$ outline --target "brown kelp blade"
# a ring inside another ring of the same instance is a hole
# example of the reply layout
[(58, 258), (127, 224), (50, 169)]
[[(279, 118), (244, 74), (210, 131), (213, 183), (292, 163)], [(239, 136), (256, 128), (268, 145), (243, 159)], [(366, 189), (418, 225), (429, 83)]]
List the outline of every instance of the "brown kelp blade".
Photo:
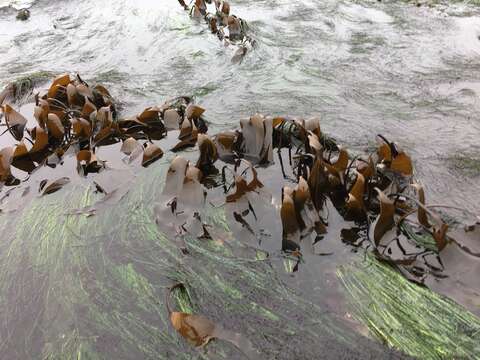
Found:
[(75, 118), (70, 120), (73, 128), (73, 132), (76, 137), (80, 139), (89, 139), (92, 134), (92, 127), (90, 123), (90, 122), (83, 118)]
[(231, 194), (226, 197), (226, 202), (228, 203), (237, 201), (245, 195), (250, 191), (248, 185), (248, 184), (244, 177), (240, 176), (236, 176), (235, 181), (235, 193)]
[(235, 175), (235, 193), (227, 196), (226, 201), (227, 203), (232, 202), (236, 202), (249, 192), (253, 192), (264, 187), (263, 183), (258, 179), (258, 173), (251, 163), (245, 160), (242, 162), (246, 163), (252, 174), (252, 180), (248, 183), (243, 175)]
[(421, 205), (424, 205), (418, 207), (418, 219), (419, 223), (427, 228), (431, 228), (431, 224), (429, 222), (427, 212), (425, 209), (425, 194), (424, 189), (422, 185), (418, 183), (415, 183), (411, 185), (416, 191), (418, 195), (418, 200)]
[(2, 106), (2, 108), (8, 128), (14, 138), (19, 141), (23, 138), (24, 130), (27, 123), (27, 119), (21, 114), (11, 107), (11, 106), (7, 104)]
[(154, 144), (148, 144), (144, 151), (142, 162), (142, 166), (146, 167), (162, 157), (164, 153), (162, 149), (156, 145)]
[(205, 109), (197, 105), (190, 103), (187, 107), (185, 113), (186, 118), (189, 120), (199, 119), (205, 111)]
[(11, 175), (11, 164), (13, 159), (14, 149), (11, 147), (7, 147), (0, 150), (0, 182), (4, 182), (8, 180), (8, 179)]
[(14, 155), (13, 153), (13, 158), (14, 160), (28, 155), (28, 150), (23, 140), (15, 147)]
[(32, 154), (39, 153), (47, 149), (49, 144), (48, 137), (48, 135), (44, 129), (39, 126), (37, 126), (34, 130), (34, 138), (35, 140), (33, 145), (29, 152)]
[(364, 209), (364, 205), (365, 183), (365, 178), (360, 172), (356, 171), (357, 177), (355, 182), (351, 190), (350, 189), (349, 197), (346, 204), (349, 210), (357, 211), (361, 211)]
[(307, 181), (301, 176), (295, 189), (293, 192), (293, 197), (295, 208), (295, 214), (299, 228), (301, 232), (301, 239), (312, 233), (314, 230), (319, 234), (323, 234), (327, 231), (313, 203)]
[(178, 0), (181, 6), (186, 10), (190, 9), (189, 8), (186, 4), (184, 0)]
[(325, 168), (322, 158), (316, 157), (310, 172), (308, 183), (313, 203), (318, 211), (322, 210), (326, 198), (326, 194), (328, 189), (328, 175)]
[(217, 149), (215, 145), (211, 139), (207, 135), (203, 134), (198, 134), (198, 144), (200, 155), (196, 165), (199, 168), (207, 167), (212, 165), (216, 162), (218, 158), (218, 154)]
[(35, 106), (34, 111), (34, 116), (37, 121), (38, 125), (44, 128), (47, 120), (47, 117), (50, 111), (50, 107), (48, 101), (43, 99), (38, 99), (37, 105)]
[(102, 162), (98, 160), (95, 154), (90, 150), (82, 150), (77, 153), (77, 169), (79, 173), (85, 175), (89, 173), (98, 173), (104, 166)]
[(332, 165), (335, 169), (341, 178), (345, 172), (348, 167), (349, 157), (349, 156), (348, 152), (346, 148), (340, 148), (339, 156), (338, 157), (337, 161), (333, 164)]
[(262, 163), (267, 163), (272, 161), (273, 157), (272, 151), (273, 149), (273, 119), (269, 117), (266, 117), (260, 114), (256, 114), (247, 119), (241, 119), (240, 123), (242, 131), (242, 142), (241, 147), (243, 152), (246, 157), (253, 159), (257, 162)]
[(378, 246), (381, 240), (385, 233), (393, 228), (395, 224), (394, 218), (395, 210), (396, 210), (394, 201), (386, 196), (382, 191), (377, 188), (374, 189), (378, 192), (378, 197), (380, 204), (380, 213), (374, 223), (372, 223), (373, 231), (371, 233), (373, 236), (374, 245)]
[(48, 91), (48, 98), (55, 98), (59, 90), (59, 89), (63, 88), (67, 89), (66, 88), (71, 82), (71, 80), (70, 75), (66, 74), (59, 76), (56, 78), (54, 80)]
[(49, 134), (55, 138), (56, 140), (60, 141), (64, 138), (65, 131), (64, 127), (60, 119), (56, 114), (52, 113), (49, 113), (47, 119), (47, 123), (46, 123)]
[(139, 146), (141, 146), (138, 141), (134, 138), (133, 137), (129, 137), (122, 143), (121, 152), (122, 152), (127, 155), (131, 155), (134, 150)]
[(203, 316), (190, 314), (179, 312), (172, 312), (170, 315), (170, 319), (173, 326), (188, 342), (195, 346), (206, 346), (210, 340), (214, 338), (215, 324), (207, 318)]
[(280, 213), (281, 217), (283, 230), (282, 232), (283, 242), (282, 246), (283, 250), (296, 250), (292, 246), (298, 249), (300, 240), (300, 227), (297, 220), (296, 211), (295, 207), (293, 189), (288, 187), (284, 187), (282, 191), (282, 204)]
[(448, 242), (446, 235), (448, 230), (449, 226), (442, 221), (433, 226), (433, 237), (435, 240), (437, 244), (438, 250), (441, 251), (445, 248)]
[(175, 130), (179, 128), (182, 119), (179, 113), (176, 109), (172, 108), (164, 111), (163, 118), (165, 125), (168, 130)]
[(410, 176), (413, 175), (413, 167), (411, 158), (406, 154), (406, 153), (402, 152), (393, 158), (393, 159), (390, 166), (391, 170), (392, 170), (406, 176)]
[(167, 172), (163, 194), (170, 196), (178, 196), (183, 186), (184, 179), (186, 174), (189, 163), (186, 159), (181, 156), (177, 156), (171, 163), (169, 168)]
[(205, 316), (191, 314), (180, 312), (172, 312), (170, 315), (170, 320), (175, 330), (191, 344), (197, 347), (205, 347), (212, 339), (218, 339), (230, 342), (247, 356), (250, 360), (257, 359), (257, 353), (248, 339), (241, 334), (226, 329), (216, 324)]
[(61, 178), (51, 181), (53, 180), (43, 180), (40, 184), (40, 191), (41, 195), (44, 195), (51, 194), (59, 190), (71, 181), (68, 177), (61, 177)]
[(221, 132), (214, 136), (213, 140), (216, 146), (219, 157), (223, 159), (232, 157), (234, 156), (235, 146), (237, 139), (237, 134), (234, 132)]

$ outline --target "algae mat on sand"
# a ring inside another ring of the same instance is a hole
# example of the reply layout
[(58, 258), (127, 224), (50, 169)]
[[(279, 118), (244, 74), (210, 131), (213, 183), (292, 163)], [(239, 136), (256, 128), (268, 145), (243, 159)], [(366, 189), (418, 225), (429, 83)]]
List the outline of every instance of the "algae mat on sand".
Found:
[(429, 290), (413, 284), (388, 266), (381, 263), (371, 256), (367, 256), (366, 260), (339, 269), (338, 273), (351, 297), (351, 304), (359, 320), (366, 325), (374, 336), (383, 341), (388, 345), (402, 350), (409, 355), (423, 359), (473, 359), (480, 358), (480, 319), (449, 299), (436, 294)]

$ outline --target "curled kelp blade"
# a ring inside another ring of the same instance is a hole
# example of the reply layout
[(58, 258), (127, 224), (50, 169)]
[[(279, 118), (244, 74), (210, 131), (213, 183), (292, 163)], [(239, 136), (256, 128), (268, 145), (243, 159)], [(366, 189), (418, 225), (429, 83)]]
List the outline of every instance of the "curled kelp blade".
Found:
[(205, 109), (199, 106), (192, 103), (190, 103), (187, 107), (185, 111), (185, 116), (188, 120), (192, 120), (199, 119), (205, 111)]
[(318, 136), (313, 133), (309, 133), (311, 134), (308, 134), (308, 145), (311, 152), (315, 157), (321, 157), (323, 152), (323, 147), (320, 143)]
[[(235, 52), (231, 60), (231, 63), (234, 64), (240, 64), (244, 59), (248, 51), (248, 48), (245, 46), (240, 46)], [(214, 19), (212, 19), (211, 25), (214, 24), (213, 26), (216, 26), (216, 23)], [(215, 32), (215, 30), (212, 30), (212, 32)]]
[(197, 315), (179, 312), (172, 312), (170, 315), (170, 321), (177, 332), (191, 344), (198, 347), (205, 347), (211, 340), (216, 339), (227, 341), (231, 343), (246, 355), (250, 359), (258, 359), (258, 355), (250, 341), (243, 335), (226, 329), (222, 326), (218, 325), (206, 317), (201, 315)]
[(322, 136), (321, 128), (320, 123), (320, 118), (316, 116), (309, 118), (304, 121), (303, 125), (305, 129), (306, 130), (311, 132), (315, 135), (316, 135), (319, 140)]
[(144, 152), (142, 162), (142, 166), (146, 167), (162, 157), (164, 153), (162, 149), (156, 145), (154, 144), (148, 144), (144, 150)]
[(182, 140), (171, 149), (172, 152), (177, 152), (186, 148), (196, 146), (199, 132), (193, 120), (185, 119), (182, 124), (180, 130), (179, 139)]
[(343, 179), (344, 174), (348, 167), (349, 159), (349, 155), (348, 151), (345, 147), (341, 147), (339, 151), (339, 154), (337, 160), (331, 165), (335, 171), (332, 171), (332, 175), (333, 175), (337, 174), (339, 178)]
[(226, 197), (226, 201), (227, 203), (234, 202), (238, 201), (240, 199), (250, 191), (248, 187), (248, 184), (244, 177), (240, 176), (236, 176), (235, 179), (235, 193), (231, 194)]
[(210, 139), (208, 135), (204, 134), (198, 134), (198, 147), (200, 154), (196, 164), (196, 167), (200, 169), (207, 168), (213, 165), (218, 159), (218, 152), (214, 142)]
[(2, 110), (5, 116), (6, 123), (9, 131), (16, 140), (19, 141), (23, 138), (24, 132), (25, 127), (27, 123), (27, 119), (21, 114), (14, 109), (10, 105), (6, 104), (2, 106)]
[(122, 152), (127, 155), (131, 155), (134, 150), (139, 146), (140, 146), (139, 142), (134, 138), (133, 137), (129, 137), (122, 143), (121, 152)]
[(80, 106), (83, 101), (83, 98), (78, 91), (76, 86), (71, 83), (67, 85), (66, 90), (68, 105), (72, 107), (76, 106)]
[(295, 208), (295, 214), (301, 233), (301, 238), (304, 238), (309, 235), (314, 231), (319, 235), (324, 234), (326, 230), (324, 223), (314, 205), (312, 200), (308, 183), (303, 177), (300, 177), (297, 185), (293, 192), (293, 197)]
[(273, 161), (273, 119), (270, 117), (266, 117), (260, 114), (256, 114), (248, 119), (244, 119), (240, 120), (240, 124), (242, 131), (242, 139), (243, 141), (241, 146), (244, 156), (254, 161), (261, 163), (267, 163)]
[(234, 157), (236, 149), (235, 149), (238, 138), (238, 134), (232, 131), (227, 132), (222, 132), (215, 135), (213, 139), (215, 145), (218, 153), (219, 158), (226, 161)]
[(104, 163), (98, 159), (96, 155), (93, 151), (84, 149), (78, 152), (77, 155), (77, 171), (82, 175), (86, 175), (90, 173), (98, 173), (104, 167)]
[(32, 147), (29, 152), (32, 154), (39, 153), (47, 149), (49, 145), (49, 141), (47, 132), (42, 128), (42, 127), (38, 126), (33, 129), (32, 136), (33, 134), (34, 143)]
[(177, 156), (172, 161), (167, 172), (163, 194), (171, 196), (175, 196), (179, 195), (182, 189), (185, 177), (187, 170), (189, 164), (187, 160), (181, 156)]
[(46, 123), (49, 135), (55, 139), (55, 140), (60, 141), (62, 140), (65, 134), (65, 130), (61, 120), (60, 119), (56, 114), (52, 113), (50, 113), (47, 118), (47, 122)]
[(411, 158), (406, 153), (402, 152), (393, 158), (393, 159), (391, 163), (390, 168), (394, 171), (406, 176), (410, 176), (413, 175), (413, 166)]
[(105, 106), (103, 107), (102, 107), (96, 112), (94, 120), (96, 131), (107, 128), (112, 126), (113, 120), (113, 115), (112, 110), (110, 106)]
[(28, 155), (28, 150), (26, 145), (24, 141), (22, 140), (15, 148), (13, 155), (13, 160), (18, 159), (24, 157)]
[(183, 182), (183, 186), (181, 191), (178, 196), (178, 200), (180, 203), (195, 206), (199, 206), (203, 205), (205, 197), (205, 193), (203, 187), (201, 183), (202, 176), (202, 172), (196, 167), (192, 165), (188, 165), (186, 173)]
[(81, 111), (81, 114), (84, 119), (91, 119), (91, 115), (94, 114), (95, 116), (98, 111), (97, 107), (86, 97), (84, 99), (85, 101)]
[(183, 288), (183, 284), (178, 284), (168, 290), (170, 291), (166, 295), (165, 304), (169, 314), (170, 321), (174, 329), (186, 340), (192, 345), (198, 347), (205, 347), (211, 341), (216, 339), (230, 342), (250, 360), (259, 360), (258, 353), (254, 348), (252, 344), (244, 335), (230, 330), (216, 323), (205, 316), (179, 311), (173, 311), (170, 304), (170, 297), (173, 290), (181, 286)]
[(312, 166), (308, 179), (308, 183), (311, 196), (313, 202), (317, 211), (321, 211), (324, 205), (326, 199), (326, 195), (329, 189), (328, 174), (324, 163), (322, 157), (316, 157)]
[(214, 338), (215, 324), (207, 318), (203, 316), (177, 312), (172, 312), (170, 315), (170, 320), (174, 328), (189, 342), (195, 346), (206, 346), (210, 340)]
[(166, 128), (169, 130), (177, 130), (181, 124), (181, 122), (182, 118), (177, 109), (171, 108), (173, 109), (168, 109), (164, 111), (163, 117), (165, 124)]
[(73, 134), (79, 139), (88, 139), (91, 137), (92, 133), (92, 128), (91, 123), (87, 120), (83, 118), (72, 118), (74, 119), (70, 119), (70, 121), (72, 125), (73, 130)]
[(37, 121), (38, 125), (43, 128), (45, 128), (46, 120), (47, 122), (47, 117), (50, 112), (50, 106), (47, 100), (41, 99), (37, 99), (37, 101), (36, 105), (34, 109), (34, 116)]
[(69, 74), (65, 74), (59, 76), (55, 78), (49, 89), (47, 94), (48, 98), (56, 98), (59, 92), (63, 89), (64, 89), (66, 93), (66, 88), (71, 82), (72, 81)]
[(60, 190), (61, 189), (70, 182), (70, 178), (66, 177), (62, 177), (55, 180), (45, 180), (41, 181), (39, 189), (39, 191), (42, 196), (54, 193)]
[(382, 238), (388, 231), (392, 229), (395, 225), (394, 217), (396, 209), (394, 200), (387, 197), (384, 192), (377, 188), (375, 188), (376, 193), (377, 192), (380, 205), (380, 213), (372, 224), (369, 233), (370, 233), (369, 237), (373, 240), (374, 244), (378, 246)]
[(294, 197), (294, 191), (289, 187), (284, 187), (282, 191), (282, 204), (280, 214), (282, 222), (282, 250), (292, 250), (290, 251), (298, 250), (300, 247), (299, 243), (301, 238), (300, 227), (298, 223), (295, 206)]
[(395, 144), (390, 142), (382, 135), (378, 135), (377, 138), (380, 139), (380, 144), (377, 150), (377, 154), (379, 162), (385, 164), (388, 168), (394, 172), (398, 173), (405, 176), (413, 176), (413, 166), (411, 158), (404, 151), (400, 151)]
[(376, 173), (376, 169), (371, 154), (368, 158), (368, 160), (364, 160), (360, 158), (357, 162), (357, 171), (362, 174), (365, 179), (369, 179), (373, 177)]
[(273, 160), (273, 117), (267, 116), (264, 120), (264, 124), (265, 133), (262, 150), (260, 156), (260, 163), (263, 164), (271, 163)]
[(11, 176), (11, 168), (10, 168), (13, 160), (14, 150), (12, 147), (7, 147), (0, 150), (0, 182), (6, 182)]
[(432, 227), (428, 219), (428, 215), (425, 208), (426, 203), (425, 198), (425, 194), (424, 189), (422, 185), (418, 183), (415, 183), (411, 186), (415, 189), (417, 193), (419, 203), (424, 206), (418, 206), (418, 211), (417, 211), (419, 223), (427, 228), (428, 228)]
[[(255, 192), (264, 187), (263, 183), (259, 180), (257, 171), (249, 161), (240, 162), (246, 164), (247, 168), (240, 174), (235, 173), (234, 179), (235, 189), (235, 193), (227, 195), (226, 200), (227, 203), (234, 202), (238, 201), (251, 192)], [(244, 176), (247, 170), (250, 170), (252, 177), (249, 182)]]
[(365, 183), (365, 178), (360, 172), (356, 171), (356, 179), (354, 184), (351, 190), (350, 190), (348, 199), (346, 203), (347, 209), (353, 212), (360, 213), (364, 211), (364, 207)]

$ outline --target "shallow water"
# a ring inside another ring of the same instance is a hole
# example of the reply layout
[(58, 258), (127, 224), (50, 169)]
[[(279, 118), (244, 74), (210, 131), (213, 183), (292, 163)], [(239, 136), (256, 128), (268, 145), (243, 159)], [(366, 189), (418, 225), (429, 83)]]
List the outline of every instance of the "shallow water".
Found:
[[(161, 104), (166, 99), (177, 95), (194, 94), (198, 103), (207, 109), (206, 118), (212, 124), (210, 132), (238, 127), (238, 119), (256, 113), (299, 116), (321, 115), (323, 129), (348, 147), (357, 151), (371, 148), (376, 134), (380, 133), (403, 146), (415, 161), (417, 176), (423, 182), (430, 202), (464, 207), (480, 213), (480, 185), (478, 172), (464, 172), (447, 161), (458, 154), (478, 159), (480, 147), (480, 101), (480, 9), (472, 5), (456, 5), (428, 7), (396, 2), (300, 1), (232, 1), (233, 12), (248, 21), (258, 46), (240, 65), (230, 64), (234, 49), (224, 47), (202, 24), (193, 22), (174, 0), (114, 1), (93, 2), (81, 0), (75, 1), (33, 1), (31, 19), (26, 22), (15, 21), (15, 10), (0, 9), (0, 85), (37, 71), (78, 72), (87, 80), (103, 83), (122, 104), (126, 114), (134, 114), (148, 106)], [(322, 244), (321, 253), (336, 252), (334, 257), (307, 255), (308, 266), (301, 266), (297, 277), (286, 280), (308, 294), (309, 299), (324, 303), (330, 311), (343, 316), (335, 276), (336, 265), (349, 258), (350, 249), (339, 243), (339, 233), (331, 232)], [(261, 246), (272, 253), (279, 252), (280, 227), (274, 226)], [(469, 303), (460, 291), (458, 300), (475, 309), (479, 305)], [(270, 178), (269, 186), (280, 189), (282, 182)], [(280, 225), (279, 219), (271, 217), (264, 222)], [(268, 178), (268, 170), (261, 170), (261, 178)], [(340, 230), (333, 216), (331, 227)], [(28, 2), (14, 2), (18, 8)]]
[(239, 118), (256, 112), (302, 116), (321, 114), (323, 128), (348, 147), (363, 149), (373, 142), (375, 134), (380, 133), (404, 146), (415, 160), (417, 173), (426, 187), (428, 197), (432, 202), (462, 206), (480, 212), (480, 183), (477, 176), (466, 176), (444, 160), (458, 154), (478, 159), (480, 130), (479, 109), (480, 75), (480, 10), (473, 5), (425, 6), (394, 2), (302, 1), (236, 1), (231, 4), (234, 12), (248, 21), (259, 48), (249, 54), (241, 65), (231, 65), (232, 49), (226, 48), (199, 23), (192, 22), (174, 0), (131, 2), (133, 1), (103, 1), (101, 8), (93, 1), (34, 1), (31, 20), (24, 22), (15, 21), (14, 11), (0, 11), (0, 85), (21, 75), (42, 70), (80, 72), (86, 79), (96, 79), (108, 85), (115, 97), (126, 102), (128, 112), (133, 113), (148, 105), (157, 104), (176, 94), (196, 94), (198, 102), (206, 108), (208, 120), (222, 128), (236, 127)]

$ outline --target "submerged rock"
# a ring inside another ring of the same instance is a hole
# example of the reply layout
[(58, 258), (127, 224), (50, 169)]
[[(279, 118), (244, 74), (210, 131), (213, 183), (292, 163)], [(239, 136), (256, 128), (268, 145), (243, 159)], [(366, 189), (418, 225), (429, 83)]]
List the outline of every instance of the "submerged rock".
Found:
[(20, 9), (17, 14), (16, 19), (17, 17), (17, 20), (25, 21), (29, 19), (30, 17), (30, 11), (27, 9)]

